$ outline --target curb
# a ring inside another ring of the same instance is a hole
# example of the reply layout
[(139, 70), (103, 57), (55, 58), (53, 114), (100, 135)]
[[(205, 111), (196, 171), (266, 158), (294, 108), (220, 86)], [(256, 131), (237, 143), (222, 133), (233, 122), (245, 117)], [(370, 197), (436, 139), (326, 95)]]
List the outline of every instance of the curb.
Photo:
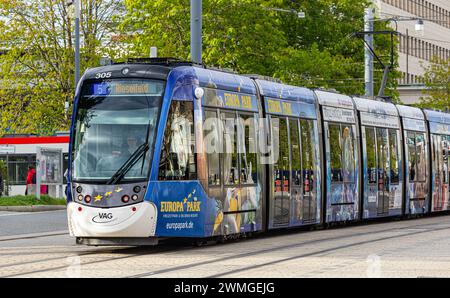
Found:
[(31, 206), (0, 206), (0, 211), (19, 212), (38, 212), (49, 211), (64, 210), (68, 207), (64, 205), (33, 205)]

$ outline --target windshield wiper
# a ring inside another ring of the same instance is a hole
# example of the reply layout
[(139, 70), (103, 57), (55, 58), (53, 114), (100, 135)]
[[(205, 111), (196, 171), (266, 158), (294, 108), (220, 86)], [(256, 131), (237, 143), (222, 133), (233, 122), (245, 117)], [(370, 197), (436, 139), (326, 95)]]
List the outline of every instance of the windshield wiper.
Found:
[(107, 182), (106, 184), (110, 185), (119, 183), (124, 177), (138, 161), (142, 158), (143, 160), (141, 170), (141, 174), (142, 172), (145, 160), (145, 154), (149, 149), (150, 148), (149, 141), (150, 123), (147, 128), (147, 131), (146, 142), (138, 147), (133, 153), (117, 171)]
[(130, 170), (143, 156), (148, 150), (150, 146), (146, 143), (138, 147), (136, 151), (132, 154), (116, 173), (108, 180), (106, 184), (117, 184)]

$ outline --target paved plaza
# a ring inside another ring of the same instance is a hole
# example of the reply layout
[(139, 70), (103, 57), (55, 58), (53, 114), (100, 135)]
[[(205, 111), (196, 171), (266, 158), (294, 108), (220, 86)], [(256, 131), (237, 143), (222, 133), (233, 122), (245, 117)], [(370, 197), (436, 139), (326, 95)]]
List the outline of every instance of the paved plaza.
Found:
[(43, 231), (39, 231), (39, 227), (34, 227), (35, 233), (20, 233), (11, 236), (11, 230), (0, 232), (0, 277), (185, 277), (361, 277), (450, 277), (450, 216), (443, 216), (404, 221), (398, 221), (307, 232), (301, 231), (292, 231), (267, 235), (203, 247), (196, 247), (187, 242), (175, 243), (164, 243), (157, 247), (91, 247), (75, 245), (74, 239), (68, 236), (65, 224), (64, 211), (33, 214), (0, 213), (0, 225), (7, 218), (17, 220), (25, 216), (30, 223), (36, 222), (42, 224), (43, 217), (55, 224), (50, 232), (47, 224), (43, 224)]

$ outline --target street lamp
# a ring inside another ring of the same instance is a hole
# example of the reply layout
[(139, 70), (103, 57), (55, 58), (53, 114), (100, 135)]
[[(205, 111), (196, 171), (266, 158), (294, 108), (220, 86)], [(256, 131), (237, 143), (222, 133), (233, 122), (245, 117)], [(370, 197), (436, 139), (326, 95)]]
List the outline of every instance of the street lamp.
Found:
[(420, 20), (417, 20), (417, 22), (415, 26), (415, 30), (422, 33), (423, 36), (424, 32), (424, 23), (422, 19), (418, 19)]
[(305, 12), (301, 11), (297, 11), (293, 9), (289, 9), (275, 8), (265, 7), (262, 9), (273, 11), (289, 13), (295, 14), (299, 19), (304, 19), (306, 16)]

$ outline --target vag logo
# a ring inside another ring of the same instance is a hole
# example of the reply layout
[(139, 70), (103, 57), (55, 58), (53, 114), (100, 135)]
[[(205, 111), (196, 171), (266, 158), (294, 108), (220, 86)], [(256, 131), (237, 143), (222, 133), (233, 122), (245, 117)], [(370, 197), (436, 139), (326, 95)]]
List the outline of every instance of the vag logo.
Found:
[(117, 220), (115, 219), (112, 213), (99, 213), (99, 214), (94, 217), (93, 217), (92, 221), (96, 223), (107, 223)]

